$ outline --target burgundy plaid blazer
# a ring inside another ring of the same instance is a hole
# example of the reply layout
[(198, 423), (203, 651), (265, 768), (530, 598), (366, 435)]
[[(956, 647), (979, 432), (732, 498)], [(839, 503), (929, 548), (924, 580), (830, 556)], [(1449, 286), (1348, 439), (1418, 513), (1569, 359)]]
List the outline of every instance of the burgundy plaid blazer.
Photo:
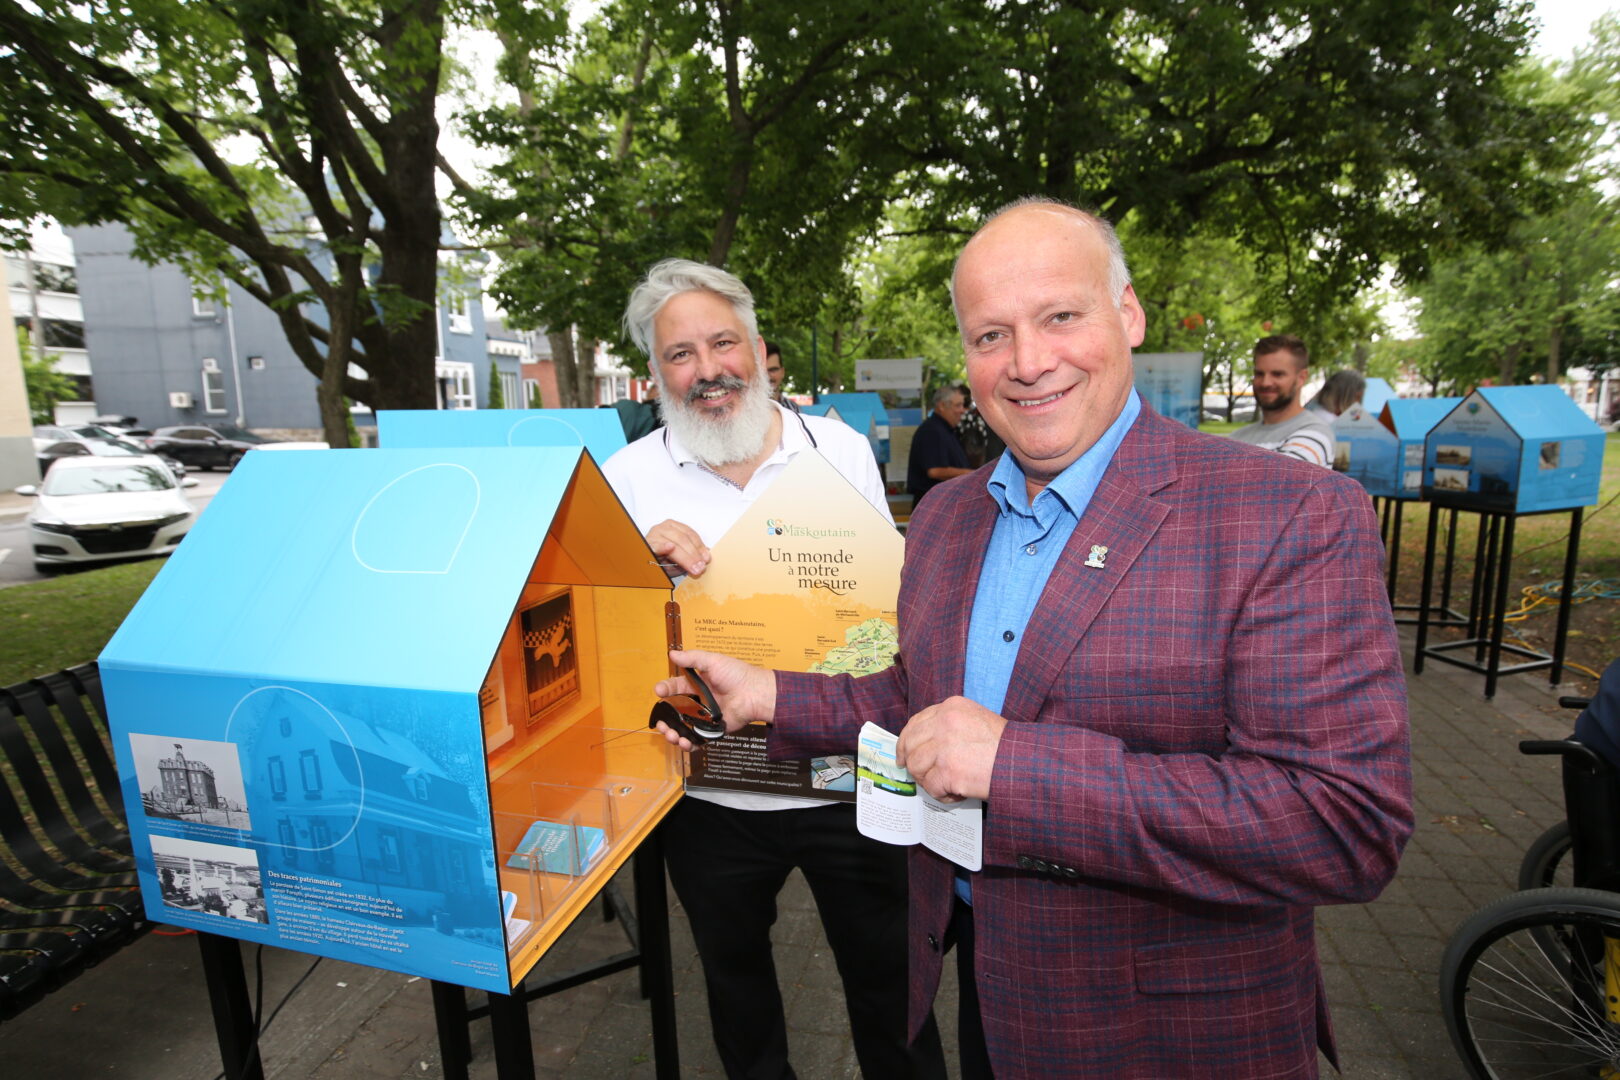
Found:
[[(1391, 878), (1412, 825), (1404, 677), (1381, 571), (1382, 549), (1369, 498), (1351, 479), (1280, 455), (1193, 432), (1144, 408), (1102, 478), (1029, 623), (1002, 711), (1009, 722), (999, 747), (988, 805), (983, 872), (974, 877), (977, 978), (989, 1052), (998, 1077), (1268, 1078), (1316, 1076), (1318, 1045), (1336, 1061), (1314, 944), (1313, 906), (1370, 901)], [(900, 658), (891, 670), (863, 678), (779, 674), (772, 757), (848, 752), (864, 719), (898, 731), (914, 712), (959, 692), (974, 592), (995, 517), (985, 468), (936, 488), (911, 521), (899, 606)], [(910, 1010), (914, 1033), (935, 996), (952, 902), (952, 865), (918, 845), (911, 853)], [(1092, 544), (1108, 547), (1104, 569), (1084, 566)]]

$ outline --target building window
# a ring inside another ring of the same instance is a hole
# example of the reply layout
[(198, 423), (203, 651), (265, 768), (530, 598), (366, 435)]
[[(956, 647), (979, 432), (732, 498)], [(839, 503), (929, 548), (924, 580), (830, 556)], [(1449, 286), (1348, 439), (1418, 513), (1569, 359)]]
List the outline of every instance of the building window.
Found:
[(84, 348), (84, 322), (69, 322), (64, 319), (40, 319), (40, 329), (45, 340), (45, 348)]
[(522, 408), (531, 408), (538, 407), (540, 398), (540, 392), (538, 380), (534, 379), (525, 379), (522, 381), (523, 389)]
[(379, 842), (384, 871), (397, 874), (402, 872), (403, 868), (400, 853), (399, 839), (396, 830), (386, 829), (379, 832)]
[(436, 366), (439, 409), (472, 409), (476, 407), (474, 392), (474, 366), (470, 363), (451, 361), (440, 361)]
[(509, 408), (521, 408), (525, 406), (519, 395), (519, 377), (516, 373), (498, 372), (501, 387), (504, 407)]
[(315, 850), (317, 866), (323, 869), (328, 869), (332, 867), (335, 861), (332, 845), (330, 829), (325, 819), (318, 818), (311, 821), (311, 845)]
[(273, 800), (282, 800), (286, 799), (287, 786), (284, 766), (279, 755), (268, 758), (269, 777)]
[(599, 405), (610, 405), (618, 400), (629, 397), (629, 376), (605, 376), (597, 378)]
[(222, 414), (227, 413), (225, 392), (222, 374), (211, 361), (205, 361), (202, 376), (202, 394), (205, 411), (211, 414)]
[(321, 793), (321, 779), (320, 764), (315, 751), (311, 750), (305, 750), (300, 752), (300, 768), (302, 783), (306, 798), (319, 798)]
[(462, 886), (466, 884), (467, 878), (465, 853), (459, 845), (452, 844), (448, 847), (447, 858), (450, 880), (456, 886)]
[(284, 849), (284, 858), (287, 865), (292, 866), (297, 866), (297, 847), (294, 829), (290, 820), (282, 819), (278, 821), (278, 834), (281, 844)]
[(217, 318), (217, 307), (216, 302), (212, 297), (196, 294), (192, 295), (192, 310), (194, 318)]
[(34, 266), (34, 276), (36, 286), (39, 290), (70, 294), (78, 294), (75, 269), (71, 266), (35, 261)]
[(473, 330), (469, 298), (465, 293), (454, 293), (446, 297), (444, 305), (447, 317), (447, 328), (449, 332), (459, 334), (471, 334)]

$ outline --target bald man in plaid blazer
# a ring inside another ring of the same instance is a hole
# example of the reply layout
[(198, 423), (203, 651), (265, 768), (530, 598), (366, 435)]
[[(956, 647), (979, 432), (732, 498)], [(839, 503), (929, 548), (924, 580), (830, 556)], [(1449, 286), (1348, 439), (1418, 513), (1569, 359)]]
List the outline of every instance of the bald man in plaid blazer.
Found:
[[(791, 758), (848, 750), (866, 719), (901, 733), (903, 763), (932, 795), (986, 799), (983, 871), (968, 875), (919, 845), (911, 855), (911, 1020), (920, 1026), (933, 1000), (947, 947), (955, 941), (964, 982), (963, 1075), (1000, 1077), (1259, 1078), (1316, 1076), (1318, 1047), (1337, 1063), (1314, 944), (1313, 907), (1372, 900), (1392, 876), (1412, 824), (1404, 679), (1381, 573), (1382, 551), (1369, 499), (1346, 477), (1192, 431), (1153, 413), (1131, 390), (1129, 353), (1145, 327), (1111, 229), (1091, 216), (1038, 200), (995, 216), (965, 247), (952, 282), (974, 396), (1013, 457), (937, 488), (911, 521), (899, 608), (900, 657), (890, 670), (860, 679), (766, 672), (711, 654), (675, 654), (707, 675), (731, 722), (774, 718), (770, 753)], [(1027, 543), (1014, 526), (1042, 529), (1041, 513), (1064, 526)], [(1010, 664), (986, 676), (1003, 644)], [(1025, 566), (1052, 559), (1032, 584)]]

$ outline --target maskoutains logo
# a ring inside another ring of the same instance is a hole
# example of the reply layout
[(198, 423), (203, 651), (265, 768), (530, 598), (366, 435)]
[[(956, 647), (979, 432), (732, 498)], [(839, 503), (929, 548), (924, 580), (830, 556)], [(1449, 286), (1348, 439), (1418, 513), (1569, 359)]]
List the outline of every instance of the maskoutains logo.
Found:
[(790, 524), (785, 519), (771, 518), (766, 521), (766, 536), (786, 536), (813, 539), (834, 538), (849, 538), (858, 536), (857, 531), (849, 528), (825, 528)]

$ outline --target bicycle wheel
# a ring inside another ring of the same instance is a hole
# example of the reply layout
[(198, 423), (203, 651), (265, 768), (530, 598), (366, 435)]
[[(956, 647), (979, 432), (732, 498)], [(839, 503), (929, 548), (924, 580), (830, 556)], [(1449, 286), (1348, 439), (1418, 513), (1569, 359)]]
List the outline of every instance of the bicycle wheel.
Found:
[(1440, 985), (1444, 1018), (1455, 1048), (1476, 1080), (1509, 1080), (1534, 1077), (1607, 1077), (1620, 1067), (1620, 1024), (1610, 1019), (1611, 1007), (1620, 1009), (1620, 894), (1585, 889), (1550, 888), (1512, 894), (1488, 905), (1458, 928), (1442, 958)]
[(1518, 879), (1518, 889), (1523, 890), (1551, 887), (1574, 887), (1573, 868), (1569, 856), (1572, 845), (1568, 821), (1563, 821), (1547, 829), (1528, 849), (1521, 863)]

